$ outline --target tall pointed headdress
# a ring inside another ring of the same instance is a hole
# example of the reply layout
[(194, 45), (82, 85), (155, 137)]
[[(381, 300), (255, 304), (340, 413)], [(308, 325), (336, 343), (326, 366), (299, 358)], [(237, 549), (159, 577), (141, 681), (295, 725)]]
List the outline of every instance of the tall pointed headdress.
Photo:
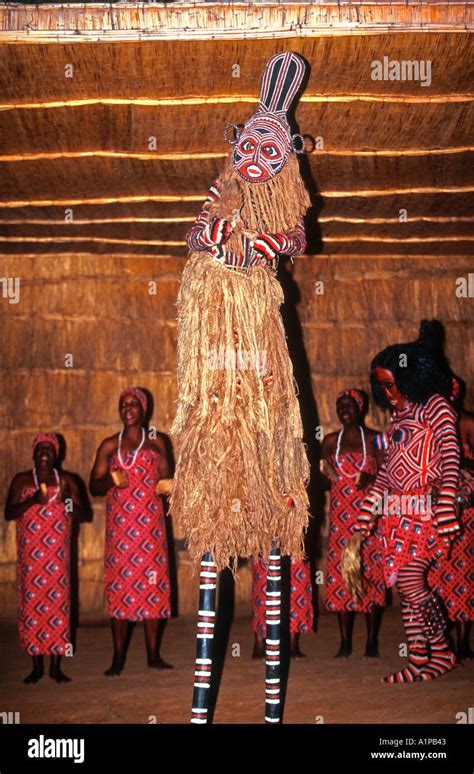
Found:
[(291, 152), (304, 153), (304, 141), (301, 135), (292, 133), (286, 116), (297, 95), (303, 80), (306, 68), (304, 60), (293, 52), (285, 52), (274, 55), (267, 63), (262, 80), (259, 109), (246, 123), (240, 135), (234, 124), (234, 140), (229, 139), (227, 126), (224, 134), (228, 142), (235, 145), (232, 161), (233, 166), (243, 179), (252, 183), (256, 183), (268, 181), (282, 170)]

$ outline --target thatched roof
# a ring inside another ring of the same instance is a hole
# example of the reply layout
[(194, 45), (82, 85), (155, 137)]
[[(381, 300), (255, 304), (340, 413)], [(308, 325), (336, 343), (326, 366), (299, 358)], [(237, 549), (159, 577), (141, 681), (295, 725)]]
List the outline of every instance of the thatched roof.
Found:
[[(304, 172), (314, 192), (315, 209), (311, 214), (311, 251), (347, 255), (462, 255), (471, 253), (474, 241), (473, 206), (472, 34), (474, 3), (330, 3), (216, 3), (44, 5), (0, 6), (0, 253), (185, 255), (184, 235), (228, 150), (221, 133), (226, 123), (243, 123), (255, 109), (264, 63), (277, 50), (291, 49), (302, 54), (311, 65), (311, 75), (296, 115), (300, 130), (317, 141)], [(431, 61), (431, 85), (412, 80), (379, 81), (371, 79), (371, 62), (384, 60)], [(407, 222), (400, 223), (400, 210), (407, 210)], [(65, 210), (74, 214), (65, 223)]]

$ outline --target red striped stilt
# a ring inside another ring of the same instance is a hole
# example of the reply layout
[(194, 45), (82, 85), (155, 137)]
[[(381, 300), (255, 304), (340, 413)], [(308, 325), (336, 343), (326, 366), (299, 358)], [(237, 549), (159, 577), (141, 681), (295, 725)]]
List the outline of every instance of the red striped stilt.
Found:
[(204, 724), (208, 722), (209, 697), (212, 669), (212, 658), (216, 608), (217, 567), (212, 560), (211, 554), (207, 552), (202, 558), (200, 571), (199, 606), (197, 628), (197, 639), (193, 699), (191, 723)]
[(272, 548), (268, 563), (266, 593), (266, 642), (265, 723), (279, 723), (281, 719), (280, 688), (280, 658), (281, 636), (281, 557), (279, 548)]

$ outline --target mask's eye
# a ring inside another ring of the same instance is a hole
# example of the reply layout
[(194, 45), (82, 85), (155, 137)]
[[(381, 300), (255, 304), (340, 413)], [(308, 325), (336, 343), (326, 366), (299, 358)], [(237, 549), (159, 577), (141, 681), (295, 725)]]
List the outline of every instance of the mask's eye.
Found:
[(265, 155), (270, 158), (274, 158), (278, 156), (278, 152), (277, 148), (273, 145), (264, 145), (262, 149)]
[(241, 149), (245, 152), (249, 152), (254, 150), (254, 144), (249, 140), (244, 140), (241, 145)]

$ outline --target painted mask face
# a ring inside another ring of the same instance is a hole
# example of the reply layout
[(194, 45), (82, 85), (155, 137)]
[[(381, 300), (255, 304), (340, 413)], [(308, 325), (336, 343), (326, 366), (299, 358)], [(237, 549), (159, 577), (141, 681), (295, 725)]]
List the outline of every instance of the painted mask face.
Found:
[(268, 181), (280, 172), (283, 168), (291, 151), (291, 142), (288, 134), (280, 122), (274, 118), (267, 115), (261, 118), (257, 117), (248, 122), (235, 148), (233, 156), (233, 166), (244, 180), (255, 183)]
[(383, 392), (385, 397), (392, 407), (398, 410), (402, 409), (406, 403), (406, 399), (399, 390), (396, 384), (395, 378), (392, 372), (389, 370), (377, 367), (375, 369), (375, 376)]

